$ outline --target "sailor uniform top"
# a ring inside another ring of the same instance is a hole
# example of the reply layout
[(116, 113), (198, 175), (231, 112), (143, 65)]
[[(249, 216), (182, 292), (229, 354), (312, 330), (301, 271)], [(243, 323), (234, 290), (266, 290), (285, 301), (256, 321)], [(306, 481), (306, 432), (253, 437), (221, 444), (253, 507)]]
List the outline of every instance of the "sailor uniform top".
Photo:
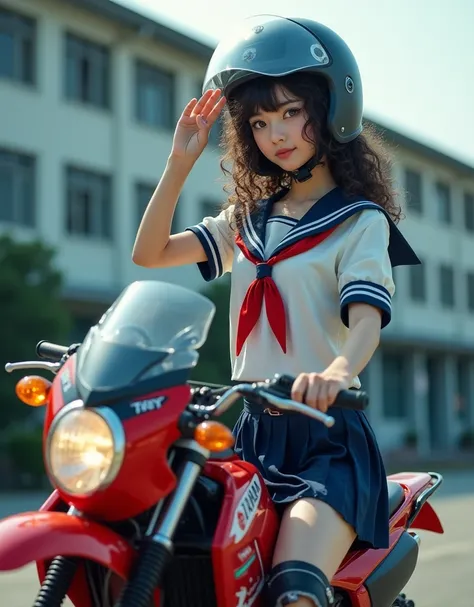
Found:
[[(207, 217), (199, 224), (189, 228), (199, 239), (207, 255), (207, 261), (197, 264), (203, 277), (207, 282), (231, 271), (230, 328), (232, 380), (262, 380), (278, 373), (296, 375), (302, 372), (321, 372), (339, 355), (348, 337), (348, 309), (350, 303), (367, 303), (381, 310), (382, 328), (391, 321), (391, 299), (395, 290), (391, 267), (421, 263), (384, 209), (377, 204), (359, 197), (346, 197), (340, 188), (334, 188), (313, 205), (300, 220), (285, 216), (271, 216), (272, 205), (289, 191), (283, 190), (259, 204), (254, 212), (247, 214), (239, 231), (235, 227), (232, 206), (224, 210), (216, 217)], [(351, 386), (360, 387), (359, 379), (354, 377)]]

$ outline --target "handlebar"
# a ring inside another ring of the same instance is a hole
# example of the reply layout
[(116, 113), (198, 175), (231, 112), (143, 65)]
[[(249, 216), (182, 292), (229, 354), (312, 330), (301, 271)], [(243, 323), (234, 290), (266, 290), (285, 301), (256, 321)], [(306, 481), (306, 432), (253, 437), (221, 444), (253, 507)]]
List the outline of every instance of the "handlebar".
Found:
[[(348, 389), (339, 392), (332, 406), (342, 408), (357, 410), (365, 410), (369, 403), (369, 399), (367, 393), (363, 391), (352, 389)], [(292, 387), (296, 378), (289, 375), (280, 375), (276, 374), (270, 382), (272, 389), (287, 398), (291, 398)]]
[(43, 340), (37, 344), (36, 348), (36, 352), (39, 358), (45, 359), (54, 362), (59, 362), (64, 355), (68, 353), (68, 346), (63, 346)]
[[(223, 388), (210, 391), (216, 395), (216, 402), (212, 405), (204, 407), (206, 413), (218, 417), (228, 410), (240, 397), (247, 397), (264, 406), (269, 405), (283, 411), (298, 412), (313, 418), (323, 423), (328, 427), (334, 426), (335, 421), (333, 417), (309, 406), (298, 402), (291, 399), (291, 388), (294, 381), (294, 377), (277, 375), (272, 379), (264, 382), (242, 383), (229, 388), (223, 392)], [(332, 406), (358, 410), (364, 410), (368, 405), (369, 401), (368, 396), (365, 392), (356, 390), (341, 390)]]
[(13, 363), (6, 363), (5, 368), (6, 372), (10, 373), (17, 370), (38, 369), (46, 370), (56, 374), (61, 367), (61, 361), (64, 355), (69, 352), (70, 347), (56, 344), (43, 340), (38, 343), (36, 347), (36, 352), (39, 358), (44, 359), (42, 360), (17, 362)]
[[(283, 411), (299, 412), (320, 421), (330, 428), (335, 422), (333, 417), (309, 406), (298, 402), (291, 399), (291, 391), (295, 378), (287, 375), (275, 375), (274, 378), (262, 382), (246, 383), (241, 383), (232, 387), (212, 385), (212, 387), (199, 382), (189, 382), (190, 385), (196, 385), (205, 386), (210, 394), (214, 397), (214, 404), (196, 407), (207, 413), (218, 417), (230, 408), (240, 397), (248, 397), (258, 404), (265, 406), (269, 405)], [(69, 352), (69, 347), (56, 344), (45, 341), (41, 341), (37, 344), (36, 351), (39, 357), (47, 360), (39, 361), (27, 361), (15, 363), (7, 363), (4, 368), (8, 372), (22, 369), (33, 368), (44, 369), (56, 373), (61, 366), (60, 362), (63, 356)], [(368, 396), (365, 392), (356, 390), (341, 390), (332, 406), (357, 410), (364, 410), (368, 405), (369, 401)]]

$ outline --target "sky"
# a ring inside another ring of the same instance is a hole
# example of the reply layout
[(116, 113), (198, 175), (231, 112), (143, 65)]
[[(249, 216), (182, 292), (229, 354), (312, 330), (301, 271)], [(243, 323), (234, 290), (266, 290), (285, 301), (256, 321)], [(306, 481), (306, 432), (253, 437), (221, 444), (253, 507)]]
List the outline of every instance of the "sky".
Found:
[(224, 35), (230, 23), (254, 14), (275, 14), (284, 16), (312, 18), (332, 28), (347, 42), (357, 59), (363, 80), (365, 115), (370, 118), (474, 167), (474, 2), (470, 0), (329, 0), (323, 2), (315, 0), (237, 0), (226, 2), (215, 0), (200, 2), (189, 0), (115, 0), (189, 36), (214, 46)]

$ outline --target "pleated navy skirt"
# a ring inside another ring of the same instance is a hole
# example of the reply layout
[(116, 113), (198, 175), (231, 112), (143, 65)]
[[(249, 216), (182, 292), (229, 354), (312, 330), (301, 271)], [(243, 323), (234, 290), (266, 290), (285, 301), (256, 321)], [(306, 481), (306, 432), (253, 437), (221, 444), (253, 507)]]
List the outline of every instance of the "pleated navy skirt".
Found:
[(279, 416), (265, 415), (261, 406), (245, 401), (243, 410), (234, 428), (235, 452), (244, 460), (253, 464), (258, 469), (277, 508), (281, 512), (287, 504), (304, 497), (316, 498), (325, 502), (340, 514), (353, 528), (357, 534), (357, 547), (386, 548), (389, 541), (389, 519), (387, 482), (385, 469), (374, 433), (364, 413), (335, 407), (330, 408), (329, 412), (335, 419), (335, 423), (330, 429), (313, 419), (298, 413), (285, 413)]

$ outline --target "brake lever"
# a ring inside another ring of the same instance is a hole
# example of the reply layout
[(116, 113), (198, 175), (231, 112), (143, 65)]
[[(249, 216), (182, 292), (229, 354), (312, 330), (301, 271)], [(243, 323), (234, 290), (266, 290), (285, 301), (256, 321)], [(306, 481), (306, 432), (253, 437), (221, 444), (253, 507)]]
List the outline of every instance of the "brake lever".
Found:
[(60, 363), (55, 363), (43, 361), (21, 361), (23, 362), (6, 363), (4, 368), (7, 373), (12, 373), (13, 371), (22, 370), (39, 369), (46, 370), (50, 371), (55, 374), (60, 369), (61, 365)]
[(328, 428), (333, 426), (336, 420), (331, 416), (309, 406), (287, 398), (282, 398), (271, 392), (262, 389), (261, 397), (268, 403), (277, 407), (277, 409), (285, 411), (298, 412), (323, 423)]

